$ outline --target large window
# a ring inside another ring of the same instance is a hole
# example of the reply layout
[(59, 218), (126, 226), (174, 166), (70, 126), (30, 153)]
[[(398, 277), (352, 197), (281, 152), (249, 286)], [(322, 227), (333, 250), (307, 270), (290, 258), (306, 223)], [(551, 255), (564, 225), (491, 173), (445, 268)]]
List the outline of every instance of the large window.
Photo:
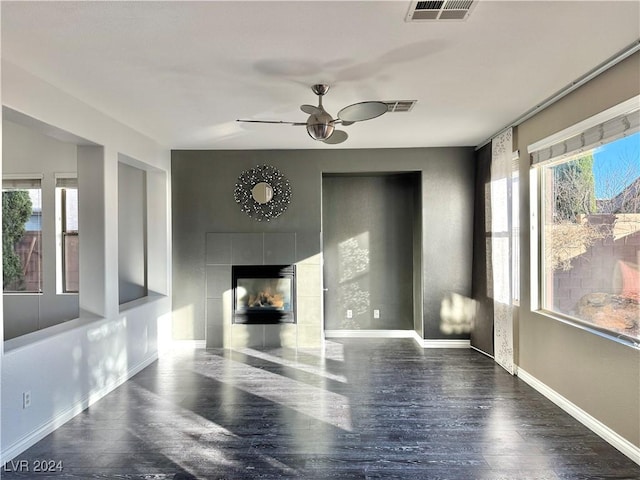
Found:
[[(539, 254), (540, 308), (560, 316), (631, 341), (640, 341), (640, 138), (637, 110), (599, 124), (551, 147), (533, 153), (533, 164), (539, 167), (540, 192), (539, 213)], [(572, 152), (570, 147), (573, 141), (579, 141), (587, 148), (578, 148)], [(597, 135), (600, 141), (588, 142), (590, 135)], [(554, 157), (553, 150), (568, 152)]]
[(3, 250), (3, 292), (8, 293), (42, 293), (42, 191), (40, 178), (4, 178), (3, 182), (2, 197), (2, 228)]

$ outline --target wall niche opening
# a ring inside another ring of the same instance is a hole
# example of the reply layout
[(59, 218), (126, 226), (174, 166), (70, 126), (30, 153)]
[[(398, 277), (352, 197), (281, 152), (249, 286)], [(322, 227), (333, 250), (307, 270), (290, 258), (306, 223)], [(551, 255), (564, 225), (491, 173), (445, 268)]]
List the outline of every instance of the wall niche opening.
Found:
[(296, 282), (294, 265), (233, 265), (232, 269), (233, 293), (233, 323), (240, 324), (265, 324), (296, 323), (295, 292), (295, 286)]

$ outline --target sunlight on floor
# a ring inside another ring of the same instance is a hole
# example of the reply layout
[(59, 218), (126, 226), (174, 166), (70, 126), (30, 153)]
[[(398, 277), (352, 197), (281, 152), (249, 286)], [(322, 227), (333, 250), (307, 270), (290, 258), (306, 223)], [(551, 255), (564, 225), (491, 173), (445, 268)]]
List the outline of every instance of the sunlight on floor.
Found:
[[(210, 362), (220, 367), (212, 370), (221, 374), (212, 375), (209, 366), (197, 372), (203, 375), (288, 408), (307, 417), (316, 419), (345, 431), (352, 431), (352, 425), (348, 397), (330, 391), (330, 382), (346, 383), (345, 377), (339, 376), (334, 379), (327, 376), (318, 375), (317, 370), (309, 368), (302, 369), (299, 364), (287, 366), (282, 359), (271, 356), (267, 353), (250, 349), (230, 351), (230, 358), (212, 356)], [(258, 367), (248, 364), (257, 360), (262, 360)], [(278, 384), (278, 389), (274, 390), (272, 384)], [(304, 389), (298, 388), (302, 384)], [(318, 406), (318, 399), (322, 400)]]
[[(148, 449), (163, 455), (188, 471), (194, 472), (204, 456), (209, 461), (221, 466), (230, 467), (236, 466), (224, 451), (225, 445), (238, 437), (234, 433), (187, 408), (180, 408), (172, 402), (170, 416), (165, 409), (157, 411), (153, 409), (141, 412), (143, 419), (138, 419), (138, 424), (141, 420), (146, 426), (144, 438), (140, 437), (137, 427), (129, 428), (129, 434), (138, 437), (148, 445)], [(147, 400), (143, 398), (153, 392), (138, 386), (131, 386), (133, 399), (137, 397), (142, 404)], [(175, 449), (173, 443), (167, 443), (167, 439), (176, 437), (178, 431), (182, 448), (179, 455), (175, 455)], [(163, 395), (153, 394), (157, 401), (162, 400)]]

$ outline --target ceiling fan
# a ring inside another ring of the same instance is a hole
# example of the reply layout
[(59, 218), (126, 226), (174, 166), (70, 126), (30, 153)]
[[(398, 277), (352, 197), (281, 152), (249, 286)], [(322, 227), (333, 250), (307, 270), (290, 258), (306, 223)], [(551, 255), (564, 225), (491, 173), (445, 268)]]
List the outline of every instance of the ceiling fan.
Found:
[(348, 134), (343, 130), (335, 130), (336, 125), (348, 126), (354, 123), (372, 119), (380, 116), (388, 111), (388, 105), (381, 101), (368, 101), (356, 103), (345, 107), (339, 111), (335, 120), (322, 106), (322, 98), (328, 91), (330, 87), (326, 84), (315, 84), (310, 88), (318, 97), (318, 106), (306, 104), (301, 105), (300, 109), (309, 116), (306, 122), (296, 122), (261, 120), (250, 120), (238, 119), (237, 122), (280, 124), (299, 126), (306, 126), (307, 131), (311, 138), (329, 144), (338, 144), (343, 142), (348, 138)]

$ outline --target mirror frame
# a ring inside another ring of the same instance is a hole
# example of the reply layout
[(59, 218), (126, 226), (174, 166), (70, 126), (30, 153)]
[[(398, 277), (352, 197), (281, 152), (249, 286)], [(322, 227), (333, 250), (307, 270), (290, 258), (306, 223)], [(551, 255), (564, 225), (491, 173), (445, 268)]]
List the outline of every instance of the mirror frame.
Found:
[[(269, 221), (281, 215), (289, 206), (291, 197), (291, 187), (288, 180), (279, 170), (272, 166), (268, 165), (260, 165), (256, 167), (242, 172), (238, 178), (235, 187), (234, 193), (235, 201), (239, 204), (242, 211), (252, 218), (258, 221)], [(272, 189), (272, 198), (264, 203), (257, 201), (253, 194), (254, 188), (261, 183), (269, 185)]]

